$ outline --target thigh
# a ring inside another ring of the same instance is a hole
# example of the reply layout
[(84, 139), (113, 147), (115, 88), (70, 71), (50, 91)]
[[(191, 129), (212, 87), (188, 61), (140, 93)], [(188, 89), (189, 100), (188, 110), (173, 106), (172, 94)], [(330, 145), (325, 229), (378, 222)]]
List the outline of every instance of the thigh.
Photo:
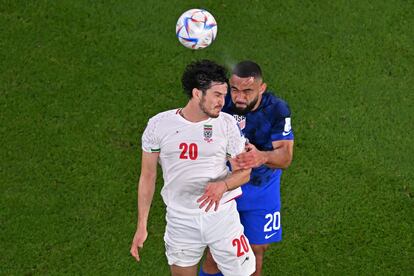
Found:
[(172, 212), (168, 212), (166, 217), (167, 221), (166, 229), (164, 237), (165, 245), (165, 252), (169, 266), (188, 267), (196, 265), (201, 259), (206, 245), (202, 242), (200, 230), (199, 220), (197, 216), (178, 216)]
[(171, 274), (173, 276), (182, 276), (197, 275), (197, 265), (195, 265), (188, 267), (182, 267), (174, 265), (172, 265), (170, 266)]
[(215, 239), (210, 239), (208, 245), (212, 255), (220, 271), (225, 275), (247, 275), (251, 275), (255, 270), (256, 263), (254, 254), (248, 240), (243, 233), (243, 226), (241, 225), (238, 212), (235, 207), (225, 213), (217, 224), (221, 227), (216, 227), (213, 233), (209, 233), (210, 235), (221, 238)]
[(206, 246), (200, 246), (192, 244), (186, 244), (172, 245), (165, 242), (165, 252), (169, 266), (176, 266), (184, 268), (187, 267), (195, 266), (199, 263), (201, 259)]
[(282, 237), (281, 215), (279, 207), (271, 210), (262, 210), (244, 211), (240, 212), (240, 216), (241, 222), (244, 227), (244, 233), (248, 238), (251, 244), (266, 244), (273, 243), (281, 241)]

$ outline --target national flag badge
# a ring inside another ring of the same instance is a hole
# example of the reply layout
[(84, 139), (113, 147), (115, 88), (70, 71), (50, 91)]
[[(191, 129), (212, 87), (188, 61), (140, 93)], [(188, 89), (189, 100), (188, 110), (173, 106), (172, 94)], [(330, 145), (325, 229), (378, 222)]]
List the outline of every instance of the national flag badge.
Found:
[(245, 128), (246, 124), (246, 116), (240, 115), (238, 115), (234, 114), (233, 116), (236, 120), (241, 131), (242, 130)]
[(213, 133), (213, 130), (212, 125), (204, 125), (204, 132), (203, 130), (204, 140), (208, 143), (209, 143), (213, 141), (212, 137)]

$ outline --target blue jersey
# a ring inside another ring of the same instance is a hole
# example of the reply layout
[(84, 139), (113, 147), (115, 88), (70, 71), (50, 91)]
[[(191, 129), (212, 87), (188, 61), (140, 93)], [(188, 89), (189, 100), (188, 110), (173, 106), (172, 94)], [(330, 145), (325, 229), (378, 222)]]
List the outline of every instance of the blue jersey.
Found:
[[(245, 137), (260, 151), (273, 151), (272, 142), (280, 140), (293, 140), (294, 138), (290, 122), (291, 112), (286, 102), (266, 91), (262, 96), (260, 104), (256, 110), (249, 112), (245, 115), (240, 115), (234, 114), (230, 93), (227, 94), (226, 101), (223, 111), (232, 115), (236, 118)], [(239, 211), (256, 210), (266, 210), (280, 207), (280, 181), (282, 170), (269, 168), (268, 166), (263, 165), (253, 169), (251, 174), (250, 181), (242, 186), (243, 195), (237, 199), (237, 202)]]

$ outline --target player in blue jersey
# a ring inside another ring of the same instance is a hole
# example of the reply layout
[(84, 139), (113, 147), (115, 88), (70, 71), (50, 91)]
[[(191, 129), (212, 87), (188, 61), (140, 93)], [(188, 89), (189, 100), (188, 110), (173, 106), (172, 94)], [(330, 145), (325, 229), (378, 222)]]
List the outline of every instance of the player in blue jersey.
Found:
[[(244, 233), (248, 238), (256, 257), (256, 272), (252, 275), (261, 275), (264, 255), (270, 244), (282, 241), (280, 183), (282, 171), (290, 165), (293, 155), (293, 132), (291, 128), (291, 113), (288, 104), (267, 90), (267, 85), (264, 83), (259, 65), (251, 61), (242, 61), (234, 67), (230, 81), (231, 93), (226, 98), (226, 102), (223, 111), (233, 115), (239, 123), (240, 128), (250, 143), (247, 146), (247, 151), (238, 156), (237, 163), (241, 168), (253, 168), (249, 182), (242, 186), (243, 195), (237, 199), (237, 206), (244, 229)], [(215, 264), (211, 254), (207, 252), (206, 258), (199, 275), (222, 275)]]

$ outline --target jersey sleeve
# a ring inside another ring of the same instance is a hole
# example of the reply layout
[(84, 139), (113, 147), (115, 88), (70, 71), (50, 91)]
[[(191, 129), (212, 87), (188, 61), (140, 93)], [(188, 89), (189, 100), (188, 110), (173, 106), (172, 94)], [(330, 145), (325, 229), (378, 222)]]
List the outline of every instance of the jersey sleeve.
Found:
[(238, 125), (236, 120), (231, 116), (227, 116), (227, 138), (228, 138), (226, 151), (227, 155), (227, 156), (232, 158), (241, 153), (244, 151), (245, 147), (246, 140), (241, 131)]
[(285, 140), (293, 140), (294, 138), (293, 131), (291, 125), (291, 112), (288, 105), (284, 102), (282, 101), (275, 106), (274, 114), (276, 115), (274, 120), (272, 124), (271, 135), (271, 137), (272, 141)]
[(149, 120), (147, 125), (142, 136), (142, 150), (146, 152), (160, 152), (160, 144), (159, 139), (157, 135), (157, 131), (158, 121), (155, 116)]

